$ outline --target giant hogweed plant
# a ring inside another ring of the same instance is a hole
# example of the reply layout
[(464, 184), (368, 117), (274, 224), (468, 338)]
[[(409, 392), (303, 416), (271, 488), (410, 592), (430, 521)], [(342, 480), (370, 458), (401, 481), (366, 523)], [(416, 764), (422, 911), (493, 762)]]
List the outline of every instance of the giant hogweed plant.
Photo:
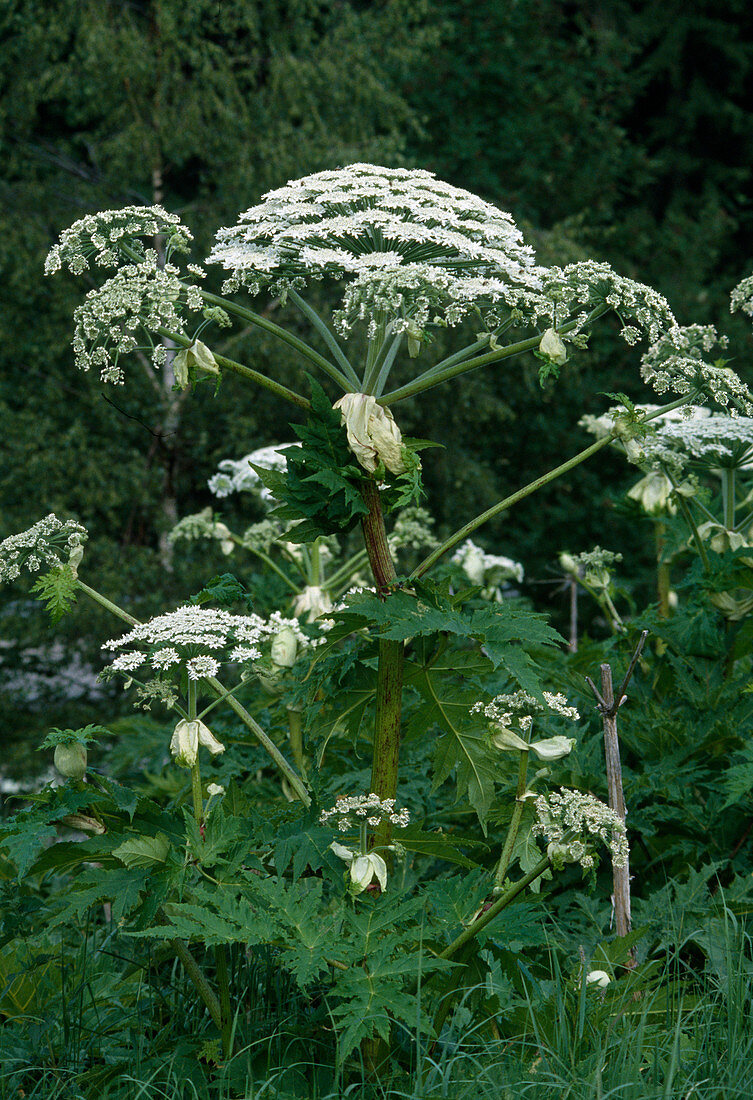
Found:
[[(4, 825), (3, 844), (22, 876), (78, 868), (73, 889), (52, 903), (53, 924), (105, 899), (124, 934), (162, 942), (181, 959), (230, 1056), (242, 1014), (230, 978), (233, 946), (273, 945), (301, 988), (316, 991), (338, 1029), (341, 1059), (360, 1044), (372, 1062), (399, 1022), (439, 1033), (458, 984), (446, 969), (488, 939), (487, 927), (526, 890), (572, 861), (593, 877), (601, 844), (618, 863), (626, 857), (624, 825), (588, 792), (549, 789), (574, 742), (560, 730), (577, 715), (543, 680), (538, 657), (561, 641), (540, 616), (509, 602), (478, 602), (479, 586), (459, 591), (431, 572), (473, 536), (489, 520), (617, 440), (629, 447), (637, 431), (629, 414), (617, 417), (604, 437), (466, 522), (407, 574), (397, 570), (384, 517), (421, 500), (421, 441), (403, 438), (395, 412), (401, 402), (477, 369), (495, 367), (527, 351), (538, 355), (542, 379), (555, 376), (601, 318), (614, 314), (629, 345), (647, 340), (641, 375), (672, 400), (643, 419), (707, 398), (736, 413), (753, 411), (752, 397), (735, 374), (692, 341), (658, 293), (595, 262), (540, 268), (509, 214), (422, 171), (356, 165), (290, 182), (220, 231), (209, 260), (228, 272), (221, 296), (205, 289), (205, 267), (181, 261), (192, 239), (177, 217), (156, 206), (88, 215), (64, 232), (48, 258), (47, 271), (112, 272), (76, 309), (73, 347), (78, 366), (116, 385), (128, 380), (128, 355), (146, 350), (158, 368), (172, 355), (176, 384), (198, 390), (236, 378), (265, 388), (296, 408), (298, 445), (284, 448), (285, 468), (258, 464), (255, 471), (277, 504), (272, 519), (286, 525), (285, 539), (313, 569), (324, 541), (360, 529), (371, 585), (327, 609), (329, 631), (290, 615), (227, 610), (245, 595), (241, 583), (225, 577), (179, 608), (140, 624), (81, 577), (84, 531), (52, 516), (0, 546), (3, 581), (27, 567), (56, 617), (85, 594), (127, 625), (127, 633), (111, 640), (110, 674), (122, 676), (143, 706), (162, 705), (175, 716), (170, 753), (187, 777), (184, 797), (166, 806), (87, 767), (87, 744), (97, 731), (54, 730), (47, 738), (69, 783), (43, 794)], [(253, 715), (255, 686), (271, 666), (297, 671), (297, 700), (317, 764), (306, 774)], [(309, 377), (303, 393), (211, 349), (211, 331), (236, 324), (264, 329), (298, 356)], [(431, 760), (435, 801), (454, 777), (459, 808), (477, 816), (476, 834), (460, 838), (435, 829), (431, 817), (413, 823), (401, 793), (416, 790), (405, 758)], [(256, 797), (254, 777), (238, 768), (221, 784), (225, 746), (212, 727), (227, 708), (277, 769), (284, 794), (301, 808)], [(327, 773), (327, 745), (333, 738), (360, 737), (369, 722), (370, 789), (353, 789), (352, 775)], [(249, 297), (270, 294), (309, 320), (316, 347), (249, 307)], [(478, 337), (442, 360), (431, 362), (432, 332), (475, 319)], [(330, 324), (306, 301), (306, 288), (319, 280), (343, 286)], [(468, 870), (454, 888), (430, 889), (423, 872), (438, 860)], [(61, 822), (92, 834), (88, 839), (48, 846)], [(502, 825), (501, 846), (475, 862), (462, 849), (492, 843)], [(366, 337), (366, 356), (356, 362), (350, 349), (355, 331)], [(323, 373), (335, 399), (312, 376)], [(211, 536), (234, 542), (222, 528)]]

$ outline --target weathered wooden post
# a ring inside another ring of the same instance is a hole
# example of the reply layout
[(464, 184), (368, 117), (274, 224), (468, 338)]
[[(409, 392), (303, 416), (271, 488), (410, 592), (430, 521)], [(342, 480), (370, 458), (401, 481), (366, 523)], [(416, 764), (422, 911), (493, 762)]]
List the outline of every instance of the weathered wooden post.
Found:
[[(586, 680), (594, 695), (603, 723), (606, 769), (609, 805), (625, 822), (626, 810), (623, 791), (617, 723), (618, 710), (627, 699), (625, 692), (648, 635), (648, 631), (643, 631), (624, 678), (616, 695), (613, 690), (612, 671), (609, 664), (600, 665), (601, 681), (601, 692), (597, 688), (589, 676)], [(631, 910), (629, 862), (623, 867), (613, 867), (613, 892), (615, 923), (618, 935), (624, 937), (631, 931)], [(634, 965), (634, 956), (631, 951), (629, 965)]]

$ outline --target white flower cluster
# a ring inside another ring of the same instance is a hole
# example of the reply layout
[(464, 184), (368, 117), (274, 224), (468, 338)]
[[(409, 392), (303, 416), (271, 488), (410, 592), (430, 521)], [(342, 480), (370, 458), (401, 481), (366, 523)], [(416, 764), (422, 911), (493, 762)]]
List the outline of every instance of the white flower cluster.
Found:
[(359, 826), (364, 823), (374, 827), (378, 826), (383, 819), (388, 819), (392, 824), (402, 827), (408, 826), (410, 818), (409, 811), (405, 809), (395, 812), (395, 799), (380, 800), (376, 793), (366, 795), (338, 798), (334, 806), (320, 815), (320, 823), (326, 825), (336, 820), (339, 832), (349, 831), (354, 825)]
[(522, 689), (514, 693), (498, 695), (487, 704), (480, 700), (471, 707), (470, 713), (482, 713), (486, 718), (500, 726), (506, 727), (516, 718), (522, 731), (526, 732), (530, 729), (534, 715), (546, 713), (547, 710), (562, 717), (577, 721), (581, 718), (577, 708), (570, 706), (566, 697), (560, 693), (543, 692), (545, 705)]
[(214, 676), (219, 672), (221, 659), (234, 663), (245, 663), (262, 658), (262, 644), (274, 639), (283, 631), (290, 631), (299, 647), (314, 645), (319, 640), (306, 637), (296, 619), (288, 619), (275, 611), (267, 621), (256, 614), (245, 616), (235, 615), (225, 611), (187, 605), (138, 625), (122, 637), (106, 642), (102, 648), (112, 650), (129, 648), (112, 661), (109, 671), (130, 673), (148, 664), (157, 674), (178, 666), (184, 667), (190, 679), (197, 680)]
[(398, 513), (393, 530), (388, 537), (389, 548), (393, 553), (400, 549), (414, 549), (431, 548), (439, 544), (431, 530), (435, 522), (429, 511), (419, 506), (411, 506), (403, 509)]
[(242, 546), (249, 549), (268, 553), (273, 544), (284, 534), (286, 528), (281, 522), (270, 519), (264, 519), (246, 528), (241, 537)]
[(711, 413), (711, 409), (697, 408), (693, 417), (680, 422), (663, 424), (657, 432), (654, 440), (648, 441), (647, 453), (650, 458), (655, 448), (679, 449), (692, 458), (717, 467), (738, 467), (749, 459), (753, 443), (753, 418)]
[(524, 577), (523, 565), (503, 555), (495, 555), (488, 553), (468, 539), (459, 548), (452, 557), (452, 561), (460, 565), (472, 583), (480, 585), (489, 584), (497, 584), (507, 580), (523, 581)]
[(471, 193), (437, 180), (432, 173), (419, 170), (357, 164), (301, 178), (265, 195), (262, 202), (244, 213), (235, 227), (220, 230), (210, 258), (232, 272), (229, 287), (245, 284), (255, 294), (265, 287), (282, 294), (287, 286), (303, 286), (308, 279), (352, 279), (338, 317), (339, 328), (346, 333), (357, 318), (393, 320), (398, 330), (430, 322), (455, 324), (477, 304), (504, 301), (509, 307), (535, 308), (541, 287), (541, 270), (535, 267), (533, 254), (510, 216)]
[[(91, 264), (106, 268), (116, 267), (124, 260), (119, 245), (124, 244), (141, 251), (140, 238), (164, 237), (167, 254), (173, 251), (187, 252), (192, 235), (181, 223), (178, 215), (172, 214), (159, 205), (151, 206), (129, 206), (116, 210), (109, 210), (87, 215), (62, 232), (58, 242), (50, 251), (45, 262), (45, 274), (55, 273), (65, 266), (74, 274), (81, 274), (89, 269)], [(194, 272), (204, 274), (198, 267)]]
[(219, 498), (224, 498), (236, 492), (251, 491), (257, 494), (264, 503), (273, 503), (272, 494), (263, 484), (251, 464), (267, 469), (286, 472), (286, 458), (280, 452), (288, 447), (301, 445), (296, 443), (270, 445), (260, 448), (239, 459), (226, 459), (220, 461), (217, 473), (209, 479), (208, 486), (211, 492)]
[(727, 338), (718, 336), (713, 326), (692, 325), (683, 327), (675, 325), (658, 337), (642, 358), (641, 375), (644, 381), (652, 385), (658, 394), (663, 394), (670, 390), (681, 395), (701, 392), (723, 408), (731, 407), (733, 416), (740, 412), (748, 416), (753, 415), (753, 396), (746, 385), (730, 368), (708, 363), (705, 358), (717, 347), (723, 350), (728, 344)]
[(653, 342), (667, 329), (678, 324), (665, 298), (649, 286), (618, 275), (608, 264), (591, 261), (582, 261), (548, 271), (544, 288), (545, 294), (553, 304), (552, 320), (560, 323), (568, 314), (577, 313), (584, 319), (588, 312), (601, 305), (609, 306), (623, 322), (627, 318), (634, 321), (635, 325), (624, 325), (622, 335), (629, 344), (635, 344), (643, 333)]
[(602, 842), (611, 851), (613, 866), (622, 867), (627, 865), (629, 853), (625, 825), (616, 812), (590, 794), (568, 789), (561, 788), (559, 792), (539, 796), (534, 800), (538, 820), (532, 827), (533, 835), (543, 835), (550, 841), (551, 856), (564, 862), (579, 862), (585, 870), (594, 866), (595, 858), (588, 849), (588, 840), (592, 837)]
[[(123, 373), (119, 365), (119, 357), (136, 349), (138, 345), (135, 333), (142, 328), (155, 333), (162, 327), (185, 336), (182, 310), (202, 311), (203, 300), (197, 287), (184, 287), (179, 278), (179, 270), (170, 263), (160, 266), (156, 251), (148, 248), (141, 262), (126, 265), (100, 287), (92, 289), (74, 312), (74, 332), (73, 347), (77, 368), (87, 371), (92, 367), (99, 368), (102, 380), (116, 384), (123, 383)], [(164, 365), (168, 349), (159, 341), (152, 347), (151, 358), (156, 368)]]
[(730, 307), (730, 312), (734, 312), (739, 309), (753, 317), (753, 274), (743, 279), (731, 292)]
[(79, 564), (83, 546), (88, 538), (88, 533), (82, 525), (73, 520), (61, 521), (51, 512), (47, 517), (39, 521), (26, 531), (10, 536), (0, 543), (0, 582), (15, 580), (24, 566), (30, 573), (36, 573), (44, 566), (56, 566), (67, 563), (75, 567)]
[(200, 512), (183, 517), (171, 530), (168, 535), (168, 543), (173, 544), (180, 540), (193, 541), (204, 539), (214, 539), (225, 542), (231, 539), (231, 532), (225, 524), (214, 517), (211, 508), (207, 507)]

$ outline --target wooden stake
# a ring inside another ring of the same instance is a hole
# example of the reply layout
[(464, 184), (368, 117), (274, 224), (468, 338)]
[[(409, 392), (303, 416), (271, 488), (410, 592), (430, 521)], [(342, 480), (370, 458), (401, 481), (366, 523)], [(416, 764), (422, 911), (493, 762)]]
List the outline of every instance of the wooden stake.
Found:
[[(609, 805), (625, 823), (626, 809), (623, 791), (617, 722), (617, 712), (627, 698), (625, 692), (649, 632), (643, 631), (624, 678), (616, 695), (613, 690), (611, 665), (605, 664), (600, 665), (601, 681), (601, 692), (589, 677), (585, 678), (596, 699), (598, 711), (602, 714)], [(613, 893), (616, 931), (621, 938), (631, 931), (631, 908), (629, 862), (623, 867), (613, 867)], [(631, 951), (629, 965), (635, 965), (634, 955)]]

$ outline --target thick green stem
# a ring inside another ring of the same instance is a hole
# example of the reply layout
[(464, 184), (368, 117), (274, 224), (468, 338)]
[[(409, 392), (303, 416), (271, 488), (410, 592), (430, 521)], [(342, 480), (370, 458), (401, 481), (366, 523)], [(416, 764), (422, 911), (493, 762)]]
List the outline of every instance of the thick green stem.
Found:
[(438, 955), (439, 958), (449, 959), (474, 938), (508, 905), (529, 885), (543, 874), (550, 866), (549, 856), (543, 858), (535, 867), (500, 897)]
[(666, 525), (663, 520), (657, 519), (654, 524), (655, 530), (656, 557), (657, 563), (657, 585), (658, 613), (660, 618), (668, 618), (670, 613), (669, 599), (670, 587), (670, 564), (662, 559), (666, 540)]
[(525, 803), (526, 783), (529, 758), (529, 751), (520, 751), (520, 756), (517, 787), (513, 812), (510, 824), (495, 875), (495, 887), (501, 887), (503, 883), (510, 864), (521, 821)]
[[(244, 547), (266, 564), (272, 571), (276, 573), (291, 590), (297, 595), (300, 590), (299, 586), (276, 564), (272, 558), (263, 551), (253, 547)], [(242, 540), (238, 539), (238, 545), (244, 546)]]
[(228, 957), (228, 952), (226, 944), (220, 944), (215, 947), (215, 958), (217, 974), (217, 980), (220, 996), (219, 1000), (221, 1012), (221, 1026), (223, 1049), (223, 1054), (226, 1059), (230, 1058), (232, 1052), (233, 1016), (230, 992)]
[(301, 711), (293, 708), (288, 708), (287, 712), (289, 732), (289, 738), (294, 761), (301, 774), (305, 775), (306, 769), (303, 746), (303, 717)]
[(728, 531), (734, 530), (735, 522), (735, 511), (736, 507), (735, 498), (735, 470), (732, 468), (722, 468), (721, 472), (723, 501), (723, 513), (724, 525)]
[[(376, 690), (376, 712), (374, 733), (371, 790), (382, 800), (395, 798), (397, 792), (404, 660), (404, 643), (380, 638)], [(377, 590), (383, 599), (388, 598), (389, 589), (396, 579), (396, 573), (389, 549), (378, 490), (375, 482), (371, 480), (364, 484), (363, 495), (369, 511), (363, 522), (364, 539)], [(385, 818), (375, 831), (374, 846), (382, 848), (389, 844), (393, 825)]]
[(169, 941), (169, 945), (182, 963), (186, 973), (194, 985), (208, 1010), (213, 1021), (222, 1034), (223, 1028), (222, 1013), (220, 1003), (204, 974), (198, 965), (185, 944), (181, 940), (174, 939)]
[[(686, 522), (691, 532), (705, 571), (706, 573), (710, 572), (710, 563), (704, 543), (701, 537), (689, 506), (683, 495), (679, 492), (675, 492), (675, 498)], [(674, 479), (671, 479), (674, 487), (678, 489)]]
[[(203, 799), (199, 758), (197, 753), (197, 759), (191, 770), (191, 779), (194, 815), (197, 825), (201, 826), (203, 818)], [(197, 717), (197, 683), (189, 677), (188, 682), (188, 721), (195, 721)]]
[[(305, 397), (260, 373), (218, 353), (213, 353), (217, 365), (223, 370), (231, 372), (255, 382), (279, 397), (306, 410), (311, 408), (309, 400)], [(160, 327), (156, 331), (159, 335), (169, 339), (182, 348), (191, 348), (193, 341), (181, 334)]]
[(139, 625), (139, 620), (130, 615), (117, 605), (95, 590), (90, 587), (78, 578), (77, 579), (78, 587), (95, 602), (123, 621), (132, 626)]
[(369, 558), (365, 549), (357, 552), (335, 571), (326, 578), (326, 586), (328, 590), (333, 596), (338, 585), (343, 584), (348, 584), (353, 574), (365, 564)]
[[(418, 579), (422, 576), (446, 553), (451, 550), (485, 523), (508, 509), (520, 501), (574, 468), (601, 450), (616, 438), (613, 433), (599, 440), (570, 459), (506, 498), (472, 520), (456, 532), (432, 552), (411, 574), (411, 580)], [(693, 402), (698, 395), (694, 392), (665, 405), (644, 417), (646, 422), (656, 418), (671, 410)]]

